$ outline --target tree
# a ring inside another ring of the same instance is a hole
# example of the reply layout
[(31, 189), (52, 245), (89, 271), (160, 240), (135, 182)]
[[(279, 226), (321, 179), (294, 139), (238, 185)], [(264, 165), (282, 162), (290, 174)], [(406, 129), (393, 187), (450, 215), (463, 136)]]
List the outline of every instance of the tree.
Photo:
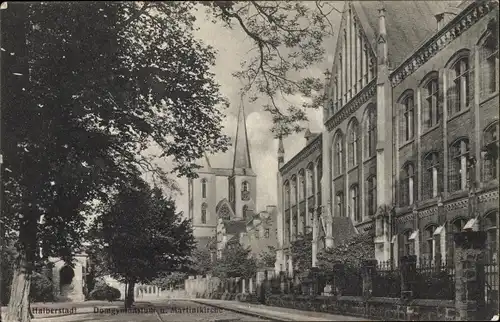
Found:
[(157, 286), (163, 289), (175, 288), (179, 286), (184, 285), (184, 281), (188, 278), (188, 274), (185, 272), (170, 272), (168, 273), (163, 273), (152, 281), (152, 284)]
[[(241, 62), (242, 69), (233, 75), (245, 82), (242, 92), (249, 92), (255, 101), (260, 95), (269, 99), (263, 108), (271, 113), (274, 125), (272, 131), (278, 136), (284, 136), (304, 130), (303, 123), (307, 120), (306, 109), (317, 109), (323, 106), (325, 99), (324, 80), (316, 75), (312, 75), (309, 70), (325, 60), (325, 42), (333, 37), (334, 27), (330, 20), (332, 12), (341, 13), (332, 1), (314, 1), (308, 2), (277, 1), (202, 1), (215, 21), (222, 21), (226, 27), (231, 29), (236, 26), (244, 31), (254, 46), (250, 51), (250, 57)], [(305, 103), (295, 104), (286, 99), (294, 95), (299, 95), (305, 98)], [(280, 105), (276, 99), (285, 98), (286, 104)], [(325, 77), (330, 74), (326, 70)]]
[(259, 254), (258, 265), (260, 268), (269, 267), (274, 267), (274, 265), (276, 261), (276, 251), (275, 247), (269, 245), (267, 250), (262, 252)]
[(252, 250), (248, 248), (246, 249), (238, 242), (237, 242), (226, 245), (222, 252), (221, 258), (217, 260), (212, 270), (213, 275), (222, 279), (239, 277), (247, 279), (255, 276), (257, 268), (256, 260), (250, 254)]
[[(42, 262), (49, 256), (58, 256), (71, 263), (73, 251), (78, 250), (85, 227), (85, 213), (91, 200), (99, 199), (106, 203), (116, 190), (131, 178), (145, 172), (153, 173), (157, 179), (175, 189), (175, 184), (144, 151), (152, 146), (158, 147), (160, 157), (173, 159), (175, 172), (180, 175), (192, 175), (203, 152), (225, 151), (228, 141), (221, 131), (222, 108), (226, 104), (210, 71), (215, 58), (213, 49), (194, 39), (190, 3), (178, 2), (140, 4), (133, 2), (91, 2), (87, 3), (9, 3), (9, 10), (2, 10), (2, 48), (7, 54), (2, 54), (2, 153), (4, 160), (2, 187), (4, 192), (2, 206), (3, 218), (17, 233), (16, 247), (19, 254), (15, 263), (7, 321), (28, 321), (28, 292), (34, 265)], [(154, 18), (145, 7), (156, 10)], [(43, 258), (38, 257), (40, 244), (43, 250)]]
[(300, 234), (297, 239), (294, 240), (291, 244), (291, 254), (294, 267), (298, 271), (303, 273), (307, 273), (311, 269), (312, 265), (312, 233), (308, 233), (306, 234)]
[(212, 261), (212, 256), (209, 248), (203, 247), (199, 247), (194, 249), (191, 256), (191, 262), (189, 267), (189, 271), (197, 275), (205, 275), (210, 273), (213, 264)]
[(375, 257), (375, 250), (374, 237), (372, 233), (366, 233), (364, 234), (358, 234), (346, 240), (341, 244), (333, 248), (324, 250), (318, 253), (317, 260), (318, 258), (318, 267), (323, 271), (333, 271), (333, 265), (335, 261), (339, 261), (350, 267), (359, 267), (363, 260), (374, 259)]
[(136, 283), (148, 283), (158, 277), (160, 273), (174, 272), (189, 262), (189, 257), (195, 244), (190, 221), (182, 218), (181, 214), (176, 213), (174, 201), (163, 196), (161, 190), (157, 188), (150, 189), (146, 183), (139, 181), (120, 191), (113, 206), (96, 220), (94, 233), (108, 259), (108, 267), (113, 277), (127, 284), (125, 306), (129, 307), (134, 301), (134, 287)]

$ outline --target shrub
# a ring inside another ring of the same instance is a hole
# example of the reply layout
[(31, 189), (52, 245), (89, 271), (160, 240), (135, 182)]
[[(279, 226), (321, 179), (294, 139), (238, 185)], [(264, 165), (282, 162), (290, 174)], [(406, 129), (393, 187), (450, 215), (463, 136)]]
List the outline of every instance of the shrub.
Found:
[(54, 301), (53, 288), (53, 284), (51, 280), (46, 276), (42, 274), (35, 272), (32, 276), (30, 290), (30, 302), (50, 302)]
[(236, 300), (240, 302), (254, 303), (258, 303), (258, 299), (256, 295), (254, 294), (250, 294), (246, 293), (244, 294), (237, 294), (236, 296)]
[(106, 284), (103, 285), (101, 284), (95, 286), (94, 290), (89, 294), (89, 298), (93, 300), (102, 300), (113, 301), (118, 300), (121, 296), (121, 294), (119, 290)]

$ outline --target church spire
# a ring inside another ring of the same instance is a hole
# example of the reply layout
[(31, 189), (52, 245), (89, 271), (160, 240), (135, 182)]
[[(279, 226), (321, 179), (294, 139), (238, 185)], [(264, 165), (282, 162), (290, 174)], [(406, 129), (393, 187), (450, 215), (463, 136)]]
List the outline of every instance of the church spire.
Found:
[(251, 163), (250, 152), (247, 134), (246, 121), (245, 110), (244, 112), (243, 96), (242, 96), (238, 115), (238, 119), (236, 136), (234, 152), (233, 171), (237, 169), (251, 169)]

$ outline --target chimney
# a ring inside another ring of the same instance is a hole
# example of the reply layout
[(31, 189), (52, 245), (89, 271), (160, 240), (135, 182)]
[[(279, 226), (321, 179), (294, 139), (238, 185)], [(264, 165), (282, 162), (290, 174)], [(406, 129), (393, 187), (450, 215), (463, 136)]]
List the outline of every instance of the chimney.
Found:
[(436, 14), (435, 16), (437, 23), (437, 29), (440, 30), (452, 20), (458, 13), (460, 11), (459, 8), (453, 7), (447, 7), (447, 8)]
[(282, 136), (279, 136), (279, 140), (278, 153), (278, 169), (280, 169), (284, 164), (284, 157), (285, 153)]

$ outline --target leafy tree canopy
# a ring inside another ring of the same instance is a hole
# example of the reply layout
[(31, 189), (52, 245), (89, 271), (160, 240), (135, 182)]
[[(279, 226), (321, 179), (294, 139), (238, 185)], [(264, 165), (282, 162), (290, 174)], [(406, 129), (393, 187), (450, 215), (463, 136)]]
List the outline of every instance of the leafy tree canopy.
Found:
[(188, 220), (182, 219), (180, 214), (176, 213), (174, 200), (166, 198), (158, 188), (151, 189), (143, 182), (138, 182), (137, 185), (125, 187), (119, 192), (113, 205), (96, 220), (94, 233), (96, 237), (94, 243), (100, 243), (108, 261), (108, 267), (113, 277), (130, 283), (140, 282), (145, 283), (150, 282), (161, 273), (172, 272), (189, 262), (189, 257), (195, 244), (192, 234), (192, 229)]
[(238, 242), (226, 246), (222, 252), (221, 258), (217, 260), (213, 268), (212, 273), (215, 276), (223, 279), (239, 277), (244, 278), (251, 278), (255, 276), (257, 268), (257, 260), (250, 255), (251, 251), (249, 248), (246, 249)]
[(276, 248), (272, 246), (268, 246), (268, 249), (264, 251), (259, 254), (258, 263), (258, 267), (261, 268), (270, 267), (274, 267), (274, 266), (276, 259)]
[(358, 234), (346, 240), (344, 243), (330, 249), (324, 250), (318, 253), (317, 257), (318, 261), (318, 267), (324, 271), (332, 271), (334, 262), (339, 261), (347, 266), (354, 267), (360, 266), (363, 260), (375, 259), (375, 246), (373, 237), (373, 234), (369, 233), (367, 234)]
[(199, 275), (204, 275), (209, 274), (212, 268), (213, 263), (212, 262), (212, 255), (209, 248), (203, 247), (198, 247), (193, 250), (191, 255), (191, 259), (189, 267), (189, 271), (194, 274)]
[(302, 234), (298, 236), (298, 238), (294, 240), (291, 244), (291, 254), (294, 267), (296, 269), (300, 272), (308, 272), (312, 266), (312, 233), (305, 233), (307, 234)]

